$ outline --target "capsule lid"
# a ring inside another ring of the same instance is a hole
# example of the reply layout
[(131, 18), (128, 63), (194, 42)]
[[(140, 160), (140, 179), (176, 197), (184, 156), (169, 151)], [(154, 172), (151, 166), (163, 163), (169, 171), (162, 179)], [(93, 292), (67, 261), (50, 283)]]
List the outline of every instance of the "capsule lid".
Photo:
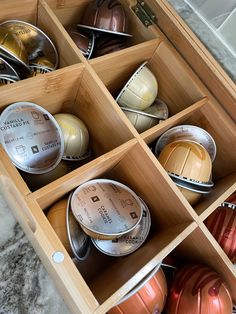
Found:
[(18, 168), (26, 172), (37, 174), (45, 173), (55, 168), (62, 159), (64, 148), (64, 142), (62, 133), (60, 128), (53, 116), (46, 110), (40, 106), (30, 102), (18, 102), (12, 104), (5, 108), (0, 117), (0, 137), (1, 143), (14, 164)]
[(161, 135), (156, 144), (155, 149), (155, 155), (158, 156), (164, 147), (168, 144), (175, 141), (184, 140), (189, 140), (194, 141), (202, 145), (208, 152), (211, 158), (212, 162), (214, 161), (216, 154), (216, 145), (214, 140), (210, 134), (208, 132), (201, 128), (193, 125), (180, 125), (167, 130), (166, 132)]
[(92, 241), (96, 248), (106, 255), (115, 256), (119, 257), (120, 256), (124, 256), (130, 254), (135, 251), (143, 244), (147, 237), (150, 230), (151, 223), (151, 219), (149, 210), (147, 206), (144, 201), (140, 199), (143, 207), (143, 211), (142, 218), (137, 226), (131, 231), (125, 234), (117, 239), (112, 240), (108, 240), (92, 239)]
[(137, 195), (128, 187), (116, 181), (105, 179), (95, 179), (84, 183), (77, 188), (72, 195), (71, 204), (72, 211), (77, 221), (84, 227), (93, 232), (103, 235), (116, 236), (120, 236), (134, 229), (140, 221), (142, 217), (142, 205)]
[(42, 56), (46, 56), (50, 60), (53, 65), (53, 70), (57, 68), (58, 64), (58, 54), (56, 48), (51, 40), (42, 30), (31, 24), (23, 21), (17, 20), (7, 20), (0, 24), (2, 26), (10, 30), (15, 33), (17, 37), (21, 40), (25, 47), (29, 57), (30, 62), (35, 59)]

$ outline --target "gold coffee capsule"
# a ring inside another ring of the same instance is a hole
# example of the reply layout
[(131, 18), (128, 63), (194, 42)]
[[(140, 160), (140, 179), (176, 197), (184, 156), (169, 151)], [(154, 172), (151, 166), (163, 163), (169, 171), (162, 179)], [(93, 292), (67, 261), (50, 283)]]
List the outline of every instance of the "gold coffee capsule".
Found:
[(4, 27), (0, 26), (0, 56), (7, 60), (12, 62), (23, 68), (27, 72), (29, 72), (28, 64), (29, 64), (28, 56), (24, 46), (20, 39), (10, 30)]
[(147, 66), (147, 62), (144, 62), (134, 73), (125, 85), (117, 97), (116, 100), (119, 105), (124, 107), (128, 107), (135, 110), (143, 110), (147, 108), (152, 105), (155, 100), (157, 96), (158, 90), (158, 84), (156, 79), (153, 73), (149, 70)]
[(54, 117), (59, 125), (62, 131), (64, 137), (64, 141), (65, 145), (63, 159), (66, 160), (78, 160), (83, 159), (88, 156), (89, 135), (88, 130), (85, 124), (76, 116), (72, 114), (64, 113), (54, 114)]
[[(204, 183), (208, 183), (211, 177), (212, 165), (211, 159), (206, 149), (201, 145), (195, 142), (189, 141), (176, 141), (165, 146), (161, 152), (158, 159), (161, 164), (167, 172), (175, 177), (179, 177), (178, 185), (182, 193), (186, 197), (190, 204), (193, 204), (198, 201), (201, 195), (201, 183), (203, 184), (202, 190), (204, 190)], [(183, 179), (183, 184), (181, 184), (181, 179)], [(189, 186), (185, 183), (189, 181)], [(195, 192), (193, 187), (193, 186), (195, 187)]]

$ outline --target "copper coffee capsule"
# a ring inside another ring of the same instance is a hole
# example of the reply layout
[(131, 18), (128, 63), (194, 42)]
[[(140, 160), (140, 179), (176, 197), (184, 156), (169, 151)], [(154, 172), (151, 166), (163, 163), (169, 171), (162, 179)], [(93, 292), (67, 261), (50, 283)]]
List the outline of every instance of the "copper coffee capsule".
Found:
[(206, 221), (206, 225), (219, 244), (232, 262), (236, 264), (236, 212), (234, 209), (227, 206), (222, 207), (220, 206), (208, 217)]
[(127, 47), (126, 40), (126, 38), (122, 36), (114, 36), (108, 35), (104, 35), (102, 36), (98, 36), (96, 39), (95, 47), (93, 55), (93, 57), (97, 57), (108, 54), (114, 52), (118, 51)]
[(70, 28), (66, 30), (70, 36), (75, 43), (77, 47), (81, 50), (82, 54), (87, 58), (90, 59), (94, 49), (95, 37), (94, 33), (93, 32), (88, 30), (88, 32), (86, 33), (79, 32), (76, 28)]
[(166, 312), (168, 314), (181, 314), (185, 313), (192, 314), (223, 314), (232, 314), (232, 299), (226, 283), (222, 279), (215, 271), (203, 265), (195, 264), (197, 265), (188, 265), (178, 270), (176, 274), (169, 294), (168, 295), (168, 302)]
[(116, 306), (109, 310), (108, 314), (134, 314), (132, 313), (141, 314), (156, 314), (161, 313), (165, 305), (167, 294), (167, 284), (166, 279), (164, 273), (159, 264), (155, 269), (148, 274), (144, 280), (126, 295)]
[(127, 20), (125, 12), (120, 2), (116, 0), (96, 0), (98, 1), (93, 1), (89, 4), (84, 13), (81, 21), (78, 25), (78, 27), (93, 29), (93, 30), (110, 33), (127, 36), (132, 36), (127, 33)]

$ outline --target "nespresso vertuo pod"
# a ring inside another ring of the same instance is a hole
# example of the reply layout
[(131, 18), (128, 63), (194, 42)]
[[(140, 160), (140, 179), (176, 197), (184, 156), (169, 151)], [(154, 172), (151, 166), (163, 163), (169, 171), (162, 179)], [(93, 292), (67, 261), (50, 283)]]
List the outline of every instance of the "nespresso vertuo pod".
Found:
[(0, 56), (5, 59), (12, 64), (16, 65), (23, 76), (25, 75), (29, 75), (30, 73), (29, 64), (29, 60), (27, 52), (22, 41), (18, 38), (14, 32), (2, 26), (0, 26)]
[(17, 72), (14, 68), (14, 67), (10, 65), (7, 61), (0, 57), (0, 75), (1, 79), (6, 78), (11, 80), (18, 81), (20, 80), (20, 78)]
[(146, 239), (150, 230), (151, 222), (151, 218), (149, 210), (147, 206), (141, 198), (140, 200), (143, 206), (143, 213), (142, 218), (137, 226), (133, 230), (126, 234), (114, 240), (110, 240), (92, 239), (92, 241), (96, 248), (106, 255), (114, 256), (118, 257), (127, 255), (132, 253), (138, 249), (142, 245)]
[(133, 74), (128, 81), (124, 86), (118, 95), (116, 99), (117, 103), (121, 106), (126, 107), (137, 110), (144, 110), (152, 105), (155, 100), (157, 96), (158, 90), (158, 84), (156, 79), (153, 73), (149, 70), (147, 66), (147, 62), (144, 62)]
[(192, 205), (196, 203), (199, 199), (202, 193), (209, 193), (211, 188), (213, 184), (210, 180), (211, 176), (212, 166), (211, 158), (205, 148), (201, 145), (195, 142), (189, 141), (175, 141), (165, 146), (161, 152), (158, 158), (159, 161), (163, 167), (170, 175), (173, 180), (179, 188), (185, 197)]
[(103, 34), (101, 35), (96, 37), (95, 46), (94, 52), (92, 57), (97, 57), (101, 56), (114, 52), (118, 51), (127, 47), (127, 42), (126, 44), (127, 38), (123, 36), (116, 36), (107, 34)]
[(179, 125), (168, 130), (164, 133), (161, 136), (158, 140), (156, 144), (155, 151), (155, 155), (158, 156), (164, 147), (168, 144), (175, 141), (182, 140), (188, 140), (196, 142), (200, 144), (205, 147), (205, 148), (208, 152), (212, 160), (213, 161), (214, 161), (216, 154), (216, 145), (214, 140), (210, 134), (205, 130), (199, 127), (192, 125)]
[(63, 134), (65, 146), (64, 150), (63, 159), (66, 160), (74, 161), (86, 159), (90, 156), (89, 145), (89, 135), (88, 130), (86, 126), (83, 121), (76, 116), (72, 114), (66, 113), (60, 113), (53, 115), (59, 125)]
[(75, 28), (67, 28), (66, 30), (72, 39), (75, 43), (77, 47), (81, 50), (82, 53), (86, 58), (90, 59), (91, 56), (94, 50), (95, 39), (95, 35), (94, 34), (91, 30), (87, 30), (87, 32), (81, 33), (83, 32), (79, 31)]
[(61, 160), (64, 152), (64, 144), (63, 135), (58, 124), (51, 114), (42, 107), (34, 103), (28, 102), (18, 102), (10, 105), (3, 110), (0, 117), (0, 137), (1, 143), (15, 166), (24, 171), (35, 174), (40, 174), (48, 172), (55, 168)]
[(58, 64), (58, 54), (56, 49), (53, 43), (49, 37), (41, 30), (35, 26), (29, 23), (23, 21), (17, 20), (7, 20), (0, 24), (0, 25), (14, 33), (23, 44), (27, 52), (30, 63), (34, 60), (40, 57), (44, 56), (50, 61), (53, 66), (53, 70), (57, 68)]
[(89, 235), (94, 238), (112, 240), (118, 238), (134, 229), (139, 223), (142, 217), (142, 210), (143, 206), (138, 196), (128, 187), (116, 181), (105, 179), (94, 179), (86, 182), (79, 186), (73, 193), (71, 201), (71, 208), (74, 215), (77, 220), (81, 225), (82, 229)]
[(87, 28), (98, 31), (116, 34), (126, 36), (133, 36), (128, 34), (128, 30), (127, 19), (126, 15), (121, 3), (116, 0), (96, 0), (98, 1), (93, 1), (89, 4), (84, 13), (82, 19), (78, 25), (78, 27)]

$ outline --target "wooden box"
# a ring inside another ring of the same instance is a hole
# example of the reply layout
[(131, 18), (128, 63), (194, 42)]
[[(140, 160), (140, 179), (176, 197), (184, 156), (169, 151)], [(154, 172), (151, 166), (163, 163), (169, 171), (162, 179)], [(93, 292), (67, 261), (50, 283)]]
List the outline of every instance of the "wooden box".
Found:
[[(157, 25), (144, 26), (132, 9), (135, 3), (122, 1), (131, 25), (130, 32), (134, 34), (129, 47), (117, 52), (87, 61), (66, 32), (64, 27), (77, 22), (89, 1), (61, 0), (37, 0), (9, 1), (1, 0), (0, 22), (9, 19), (21, 19), (39, 26), (50, 36), (59, 51), (60, 61), (60, 69), (43, 75), (28, 79), (0, 88), (0, 105), (2, 110), (8, 105), (17, 101), (32, 101), (47, 109), (50, 113), (69, 112), (81, 118), (88, 125), (94, 155), (92, 160), (51, 183), (35, 191), (31, 191), (3, 149), (1, 147), (0, 172), (0, 189), (5, 198), (54, 281), (70, 309), (74, 313), (105, 313), (139, 282), (165, 257), (175, 249), (188, 261), (200, 261), (212, 267), (221, 274), (228, 284), (236, 303), (236, 272), (234, 266), (204, 225), (204, 221), (236, 188), (236, 126), (224, 108), (230, 113), (232, 106), (227, 107), (228, 97), (216, 99), (218, 91), (208, 89), (173, 46), (168, 39), (168, 30), (163, 34)], [(79, 272), (46, 218), (45, 211), (58, 200), (64, 197), (80, 184), (91, 178), (108, 177), (119, 181), (131, 187), (149, 206), (152, 219), (152, 226), (149, 238), (141, 248), (129, 256), (115, 259), (93, 251), (94, 258), (87, 263), (83, 261)], [(215, 186), (210, 195), (193, 207), (189, 204), (161, 166), (149, 147), (161, 134), (170, 128), (180, 124), (192, 124), (206, 129), (215, 139), (217, 148), (217, 156), (213, 164), (213, 179)], [(136, 68), (147, 59), (150, 68), (156, 76), (159, 84), (159, 95), (169, 106), (170, 118), (139, 135), (112, 97), (124, 84)], [(152, 3), (152, 9), (161, 13), (161, 21), (172, 19), (174, 28), (178, 17), (169, 15), (171, 8), (162, 1), (157, 0)], [(58, 251), (64, 253), (64, 260), (60, 263), (54, 263), (53, 254)], [(206, 64), (204, 59), (201, 59), (202, 64)], [(177, 33), (182, 31), (176, 27)]]

